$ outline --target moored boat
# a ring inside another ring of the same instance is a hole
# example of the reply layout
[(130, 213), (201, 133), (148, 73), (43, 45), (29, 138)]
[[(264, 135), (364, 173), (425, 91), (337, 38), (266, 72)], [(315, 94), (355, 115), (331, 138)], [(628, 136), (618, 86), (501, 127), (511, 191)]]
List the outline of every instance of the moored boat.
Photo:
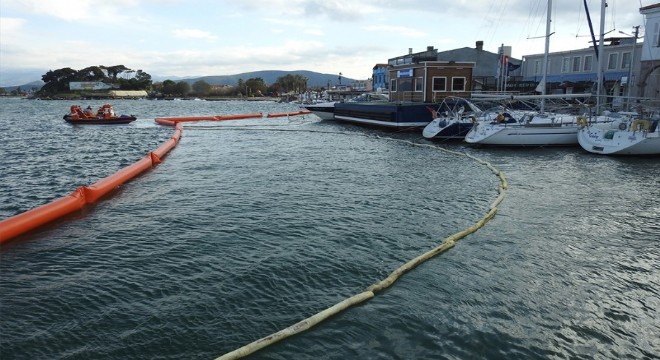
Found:
[(306, 105), (304, 107), (315, 115), (324, 120), (330, 120), (334, 119), (334, 110), (335, 102), (323, 102), (319, 103)]
[(577, 132), (579, 127), (576, 122), (577, 117), (572, 115), (554, 114), (531, 112), (522, 113), (511, 111), (504, 111), (496, 115), (494, 119), (481, 120), (475, 124), (465, 137), (465, 142), (473, 144), (511, 146), (538, 146), (561, 145), (577, 145)]
[(481, 109), (471, 102), (466, 99), (457, 97), (449, 97), (444, 99), (437, 109), (428, 108), (433, 115), (433, 119), (429, 124), (425, 126), (422, 133), (425, 138), (432, 140), (452, 140), (450, 139), (462, 140), (473, 126), (473, 124), (477, 121), (476, 117), (481, 113)]
[(635, 116), (624, 117), (609, 123), (604, 124), (600, 123), (593, 124), (583, 123), (583, 127), (579, 129), (577, 136), (580, 146), (585, 150), (591, 153), (609, 155), (660, 155), (660, 130), (659, 128), (660, 116), (656, 115), (646, 119)]
[[(328, 101), (326, 102), (317, 102), (319, 103), (305, 105), (304, 107), (323, 120), (334, 120), (335, 106), (338, 102), (334, 101)], [(365, 93), (347, 101), (352, 103), (375, 102), (385, 102), (389, 101), (388, 95), (381, 93)]]
[(70, 109), (70, 113), (63, 116), (63, 119), (70, 124), (101, 125), (127, 124), (136, 120), (136, 116), (132, 115), (116, 115), (111, 104), (103, 104), (95, 114), (89, 105), (85, 111), (78, 105), (72, 105)]

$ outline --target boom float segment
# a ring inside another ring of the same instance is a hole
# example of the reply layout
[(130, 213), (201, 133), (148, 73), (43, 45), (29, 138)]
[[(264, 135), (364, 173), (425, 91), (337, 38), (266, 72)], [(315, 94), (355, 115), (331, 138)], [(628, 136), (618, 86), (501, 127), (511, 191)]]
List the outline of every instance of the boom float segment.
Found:
[(267, 118), (281, 117), (292, 116), (311, 114), (312, 112), (308, 110), (302, 110), (293, 112), (273, 113), (268, 113)]

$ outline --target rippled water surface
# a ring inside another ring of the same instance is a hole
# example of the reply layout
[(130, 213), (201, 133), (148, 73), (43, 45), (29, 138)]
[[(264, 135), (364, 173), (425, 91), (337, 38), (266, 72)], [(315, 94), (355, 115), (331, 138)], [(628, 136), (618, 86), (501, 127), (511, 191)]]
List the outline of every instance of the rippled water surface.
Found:
[[(0, 251), (0, 359), (64, 358), (69, 359), (211, 359), (291, 325), (365, 289), (405, 263), (482, 218), (497, 195), (499, 180), (487, 167), (472, 160), (429, 147), (412, 146), (409, 142), (428, 144), (418, 132), (390, 132), (319, 120), (311, 116), (186, 124), (181, 142), (159, 165), (126, 184), (100, 202), (3, 245)], [(512, 359), (549, 358), (652, 359), (660, 355), (660, 180), (660, 158), (598, 157), (573, 148), (493, 149), (453, 143), (437, 145), (487, 160), (506, 174), (510, 188), (494, 219), (449, 251), (407, 273), (391, 288), (308, 331), (252, 354), (252, 359)], [(127, 126), (70, 126), (61, 119), (70, 102), (0, 99), (0, 123), (4, 134), (0, 149), (0, 220), (72, 193), (78, 186), (89, 185), (142, 158), (172, 136), (173, 129), (154, 124), (153, 117), (297, 111), (296, 105), (271, 102), (115, 101), (116, 112), (137, 115), (139, 120)]]

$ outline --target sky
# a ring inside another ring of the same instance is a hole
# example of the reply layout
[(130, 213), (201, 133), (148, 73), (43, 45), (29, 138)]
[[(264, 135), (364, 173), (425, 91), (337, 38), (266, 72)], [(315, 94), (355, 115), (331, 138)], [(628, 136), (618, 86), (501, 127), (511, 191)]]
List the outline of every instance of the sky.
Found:
[[(78, 70), (90, 66), (123, 65), (134, 70), (143, 70), (154, 77), (189, 78), (212, 75), (231, 75), (258, 70), (306, 70), (358, 79), (369, 79), (374, 65), (408, 53), (410, 47), (415, 53), (432, 46), (440, 51), (475, 46), (476, 41), (483, 41), (485, 50), (496, 53), (501, 45), (512, 46), (512, 58), (544, 53), (547, 0), (386, 0), (372, 1), (350, 0), (1, 0), (0, 5), (0, 86), (12, 86), (40, 79), (47, 71), (68, 67)], [(582, 0), (553, 0), (552, 4), (550, 52), (589, 47), (590, 35)], [(606, 36), (622, 36), (619, 31), (632, 34), (633, 26), (640, 25), (640, 35), (644, 34), (644, 18), (639, 12), (640, 7), (657, 4), (660, 0), (609, 0), (604, 23)], [(595, 31), (599, 31), (601, 0), (587, 0)]]

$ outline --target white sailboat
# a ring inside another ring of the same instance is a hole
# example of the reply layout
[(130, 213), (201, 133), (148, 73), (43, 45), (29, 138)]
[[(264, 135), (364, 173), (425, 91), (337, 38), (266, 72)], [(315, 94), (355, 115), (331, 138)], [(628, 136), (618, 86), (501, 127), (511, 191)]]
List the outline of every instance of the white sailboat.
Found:
[(504, 121), (480, 121), (475, 124), (465, 137), (465, 141), (472, 144), (515, 146), (539, 146), (562, 145), (578, 145), (577, 132), (579, 128), (577, 124), (577, 116), (565, 114), (545, 113), (545, 100), (550, 97), (558, 96), (562, 98), (577, 97), (589, 97), (589, 94), (579, 94), (545, 95), (545, 81), (547, 74), (547, 59), (549, 51), (549, 44), (552, 1), (548, 0), (546, 28), (545, 57), (543, 64), (543, 79), (539, 87), (541, 96), (507, 97), (514, 99), (525, 99), (537, 98), (541, 100), (540, 112), (529, 112), (518, 118), (516, 122)]
[(660, 130), (658, 124), (660, 121), (660, 114), (656, 114), (646, 119), (635, 117), (626, 117), (608, 124), (586, 124), (578, 131), (578, 140), (581, 147), (586, 151), (597, 154), (614, 155), (660, 155)]
[(465, 137), (467, 143), (476, 144), (509, 146), (540, 146), (563, 145), (577, 145), (577, 116), (550, 113), (526, 112), (516, 120), (510, 113), (502, 113), (493, 121), (480, 121), (475, 124)]
[(473, 126), (476, 121), (478, 116), (481, 116), (482, 110), (476, 105), (467, 99), (456, 97), (447, 97), (442, 101), (437, 110), (431, 109), (434, 118), (423, 130), (422, 134), (426, 139), (433, 140), (450, 140), (455, 139), (462, 140)]
[[(610, 124), (604, 124), (583, 122), (577, 134), (579, 144), (585, 150), (591, 153), (609, 155), (660, 155), (660, 130), (658, 126), (660, 119), (660, 114), (656, 112), (644, 116), (634, 113), (629, 113), (627, 117), (616, 120)], [(603, 35), (603, 18), (605, 10), (604, 0), (601, 5), (600, 53), (602, 53)], [(599, 78), (602, 70), (602, 62), (598, 61)]]

